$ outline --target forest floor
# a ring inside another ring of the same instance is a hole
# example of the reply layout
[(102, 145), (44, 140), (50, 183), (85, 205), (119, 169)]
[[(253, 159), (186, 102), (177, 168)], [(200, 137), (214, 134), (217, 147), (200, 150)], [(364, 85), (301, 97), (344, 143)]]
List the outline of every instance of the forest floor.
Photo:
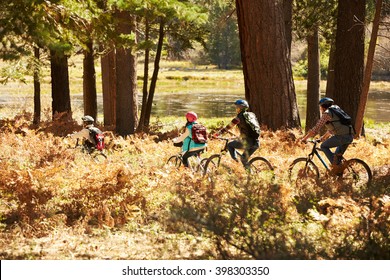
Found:
[[(40, 127), (31, 126), (31, 114), (23, 114), (12, 119), (0, 120), (0, 253), (1, 259), (199, 259), (249, 259), (253, 258), (276, 259), (389, 259), (390, 179), (390, 129), (387, 123), (366, 128), (366, 138), (355, 140), (344, 155), (348, 158), (357, 157), (367, 162), (373, 171), (374, 179), (369, 188), (356, 193), (321, 170), (322, 179), (314, 185), (308, 186), (307, 196), (294, 197), (294, 186), (288, 181), (287, 170), (293, 159), (308, 154), (311, 145), (298, 142), (303, 133), (297, 130), (271, 132), (264, 129), (261, 138), (261, 148), (254, 154), (266, 157), (274, 165), (276, 178), (273, 182), (261, 180), (249, 182), (242, 167), (232, 162), (230, 174), (220, 174), (213, 178), (204, 178), (183, 168), (177, 169), (166, 165), (166, 159), (179, 151), (170, 140), (178, 134), (178, 129), (164, 131), (157, 129), (150, 134), (137, 134), (124, 139), (105, 131), (108, 160), (98, 164), (89, 156), (74, 148), (74, 143), (64, 136), (81, 128), (77, 123), (43, 122)], [(218, 140), (211, 140), (204, 158), (219, 151), (221, 144)], [(207, 124), (211, 132), (223, 125), (219, 119)]]

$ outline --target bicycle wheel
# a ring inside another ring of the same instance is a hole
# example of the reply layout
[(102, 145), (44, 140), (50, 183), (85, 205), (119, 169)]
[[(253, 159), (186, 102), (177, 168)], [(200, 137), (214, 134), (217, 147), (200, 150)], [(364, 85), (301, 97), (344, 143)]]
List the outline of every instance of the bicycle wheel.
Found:
[(102, 152), (96, 152), (92, 154), (91, 155), (93, 159), (96, 163), (101, 163), (107, 160), (107, 156)]
[(301, 193), (305, 191), (305, 188), (309, 187), (313, 185), (316, 185), (319, 178), (319, 171), (317, 166), (310, 160), (306, 158), (297, 158), (292, 163), (289, 168), (289, 177), (290, 181), (293, 185), (297, 187), (297, 191)]
[(170, 166), (172, 166), (178, 168), (181, 166), (182, 162), (181, 157), (178, 155), (173, 155), (175, 156), (171, 156), (167, 161), (167, 165)]
[(204, 168), (204, 175), (209, 174), (214, 174), (216, 173), (218, 168), (220, 164), (221, 159), (221, 155), (217, 154), (210, 156), (205, 163)]
[(274, 180), (274, 170), (272, 166), (268, 160), (262, 157), (253, 157), (248, 163), (249, 169), (249, 173), (250, 177), (254, 177), (263, 179), (270, 182)]
[(345, 169), (343, 170), (342, 179), (344, 183), (351, 187), (353, 192), (361, 193), (364, 189), (370, 182), (372, 178), (372, 174), (371, 170), (367, 164), (363, 161), (359, 159), (355, 158), (346, 161), (345, 165)]

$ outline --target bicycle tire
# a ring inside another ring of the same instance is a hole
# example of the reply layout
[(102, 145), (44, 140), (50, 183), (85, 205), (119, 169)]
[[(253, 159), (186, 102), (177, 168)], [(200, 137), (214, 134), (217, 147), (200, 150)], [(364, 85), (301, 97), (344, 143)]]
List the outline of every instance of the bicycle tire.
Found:
[(93, 159), (96, 163), (101, 163), (107, 160), (107, 155), (106, 155), (102, 152), (97, 152), (93, 154), (91, 154), (91, 155)]
[(274, 169), (271, 164), (268, 160), (262, 157), (254, 157), (248, 162), (249, 172), (249, 176), (253, 178), (254, 176), (258, 178), (261, 178), (267, 181), (272, 182), (275, 178)]
[(204, 175), (208, 174), (212, 174), (216, 173), (217, 170), (220, 164), (221, 159), (221, 155), (220, 154), (216, 154), (211, 156), (210, 156), (205, 163), (204, 170)]
[(180, 156), (178, 155), (174, 155), (170, 157), (167, 161), (167, 165), (168, 165), (178, 168), (182, 165), (182, 160)]
[(298, 192), (304, 192), (306, 187), (309, 187), (310, 185), (317, 184), (319, 179), (320, 175), (318, 167), (314, 163), (314, 162), (309, 159), (305, 158), (297, 158), (292, 163), (289, 168), (289, 177), (290, 183), (296, 187)]
[(363, 188), (368, 186), (372, 179), (372, 172), (370, 168), (367, 163), (360, 159), (354, 158), (346, 161), (344, 171), (343, 169), (342, 179), (345, 184), (351, 187), (353, 192), (359, 193), (365, 190)]

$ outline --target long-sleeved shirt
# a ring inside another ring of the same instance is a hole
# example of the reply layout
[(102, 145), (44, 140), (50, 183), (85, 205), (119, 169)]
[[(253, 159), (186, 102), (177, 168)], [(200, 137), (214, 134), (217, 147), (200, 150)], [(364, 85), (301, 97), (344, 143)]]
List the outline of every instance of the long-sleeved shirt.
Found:
[(318, 134), (320, 130), (324, 125), (332, 120), (332, 118), (330, 114), (324, 112), (322, 115), (322, 117), (318, 120), (316, 124), (311, 130), (311, 131), (313, 134), (314, 135)]

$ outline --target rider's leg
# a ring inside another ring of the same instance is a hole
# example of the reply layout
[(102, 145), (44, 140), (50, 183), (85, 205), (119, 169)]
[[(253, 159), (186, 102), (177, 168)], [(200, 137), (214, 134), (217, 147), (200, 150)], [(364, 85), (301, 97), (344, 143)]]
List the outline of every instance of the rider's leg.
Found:
[[(329, 149), (332, 148), (341, 146), (352, 143), (351, 138), (351, 136), (353, 140), (353, 137), (350, 135), (334, 135), (322, 143), (320, 147), (328, 159), (331, 164), (339, 164), (339, 162), (335, 161), (335, 154), (339, 154), (339, 151), (333, 152)], [(348, 145), (344, 148), (348, 147)], [(345, 152), (345, 151), (346, 150), (342, 151)]]
[(246, 147), (242, 157), (241, 160), (244, 166), (246, 166), (251, 155), (259, 148), (260, 144), (258, 139), (251, 140), (253, 139), (248, 139), (245, 144), (245, 148)]
[(185, 167), (188, 167), (189, 165), (189, 157), (198, 155), (201, 151), (203, 151), (203, 149), (201, 150), (190, 151), (186, 151), (183, 155), (182, 157), (183, 159), (183, 163)]
[(241, 141), (237, 140), (232, 140), (234, 141), (229, 142), (227, 146), (229, 152), (232, 158), (236, 161), (237, 161), (237, 156), (236, 149), (240, 149), (244, 147), (243, 143)]
[(336, 164), (340, 164), (342, 159), (343, 154), (344, 154), (348, 147), (351, 142), (352, 144), (353, 138), (353, 136), (351, 135), (350, 135), (342, 137), (344, 138), (344, 144), (337, 146), (336, 151), (335, 149)]

